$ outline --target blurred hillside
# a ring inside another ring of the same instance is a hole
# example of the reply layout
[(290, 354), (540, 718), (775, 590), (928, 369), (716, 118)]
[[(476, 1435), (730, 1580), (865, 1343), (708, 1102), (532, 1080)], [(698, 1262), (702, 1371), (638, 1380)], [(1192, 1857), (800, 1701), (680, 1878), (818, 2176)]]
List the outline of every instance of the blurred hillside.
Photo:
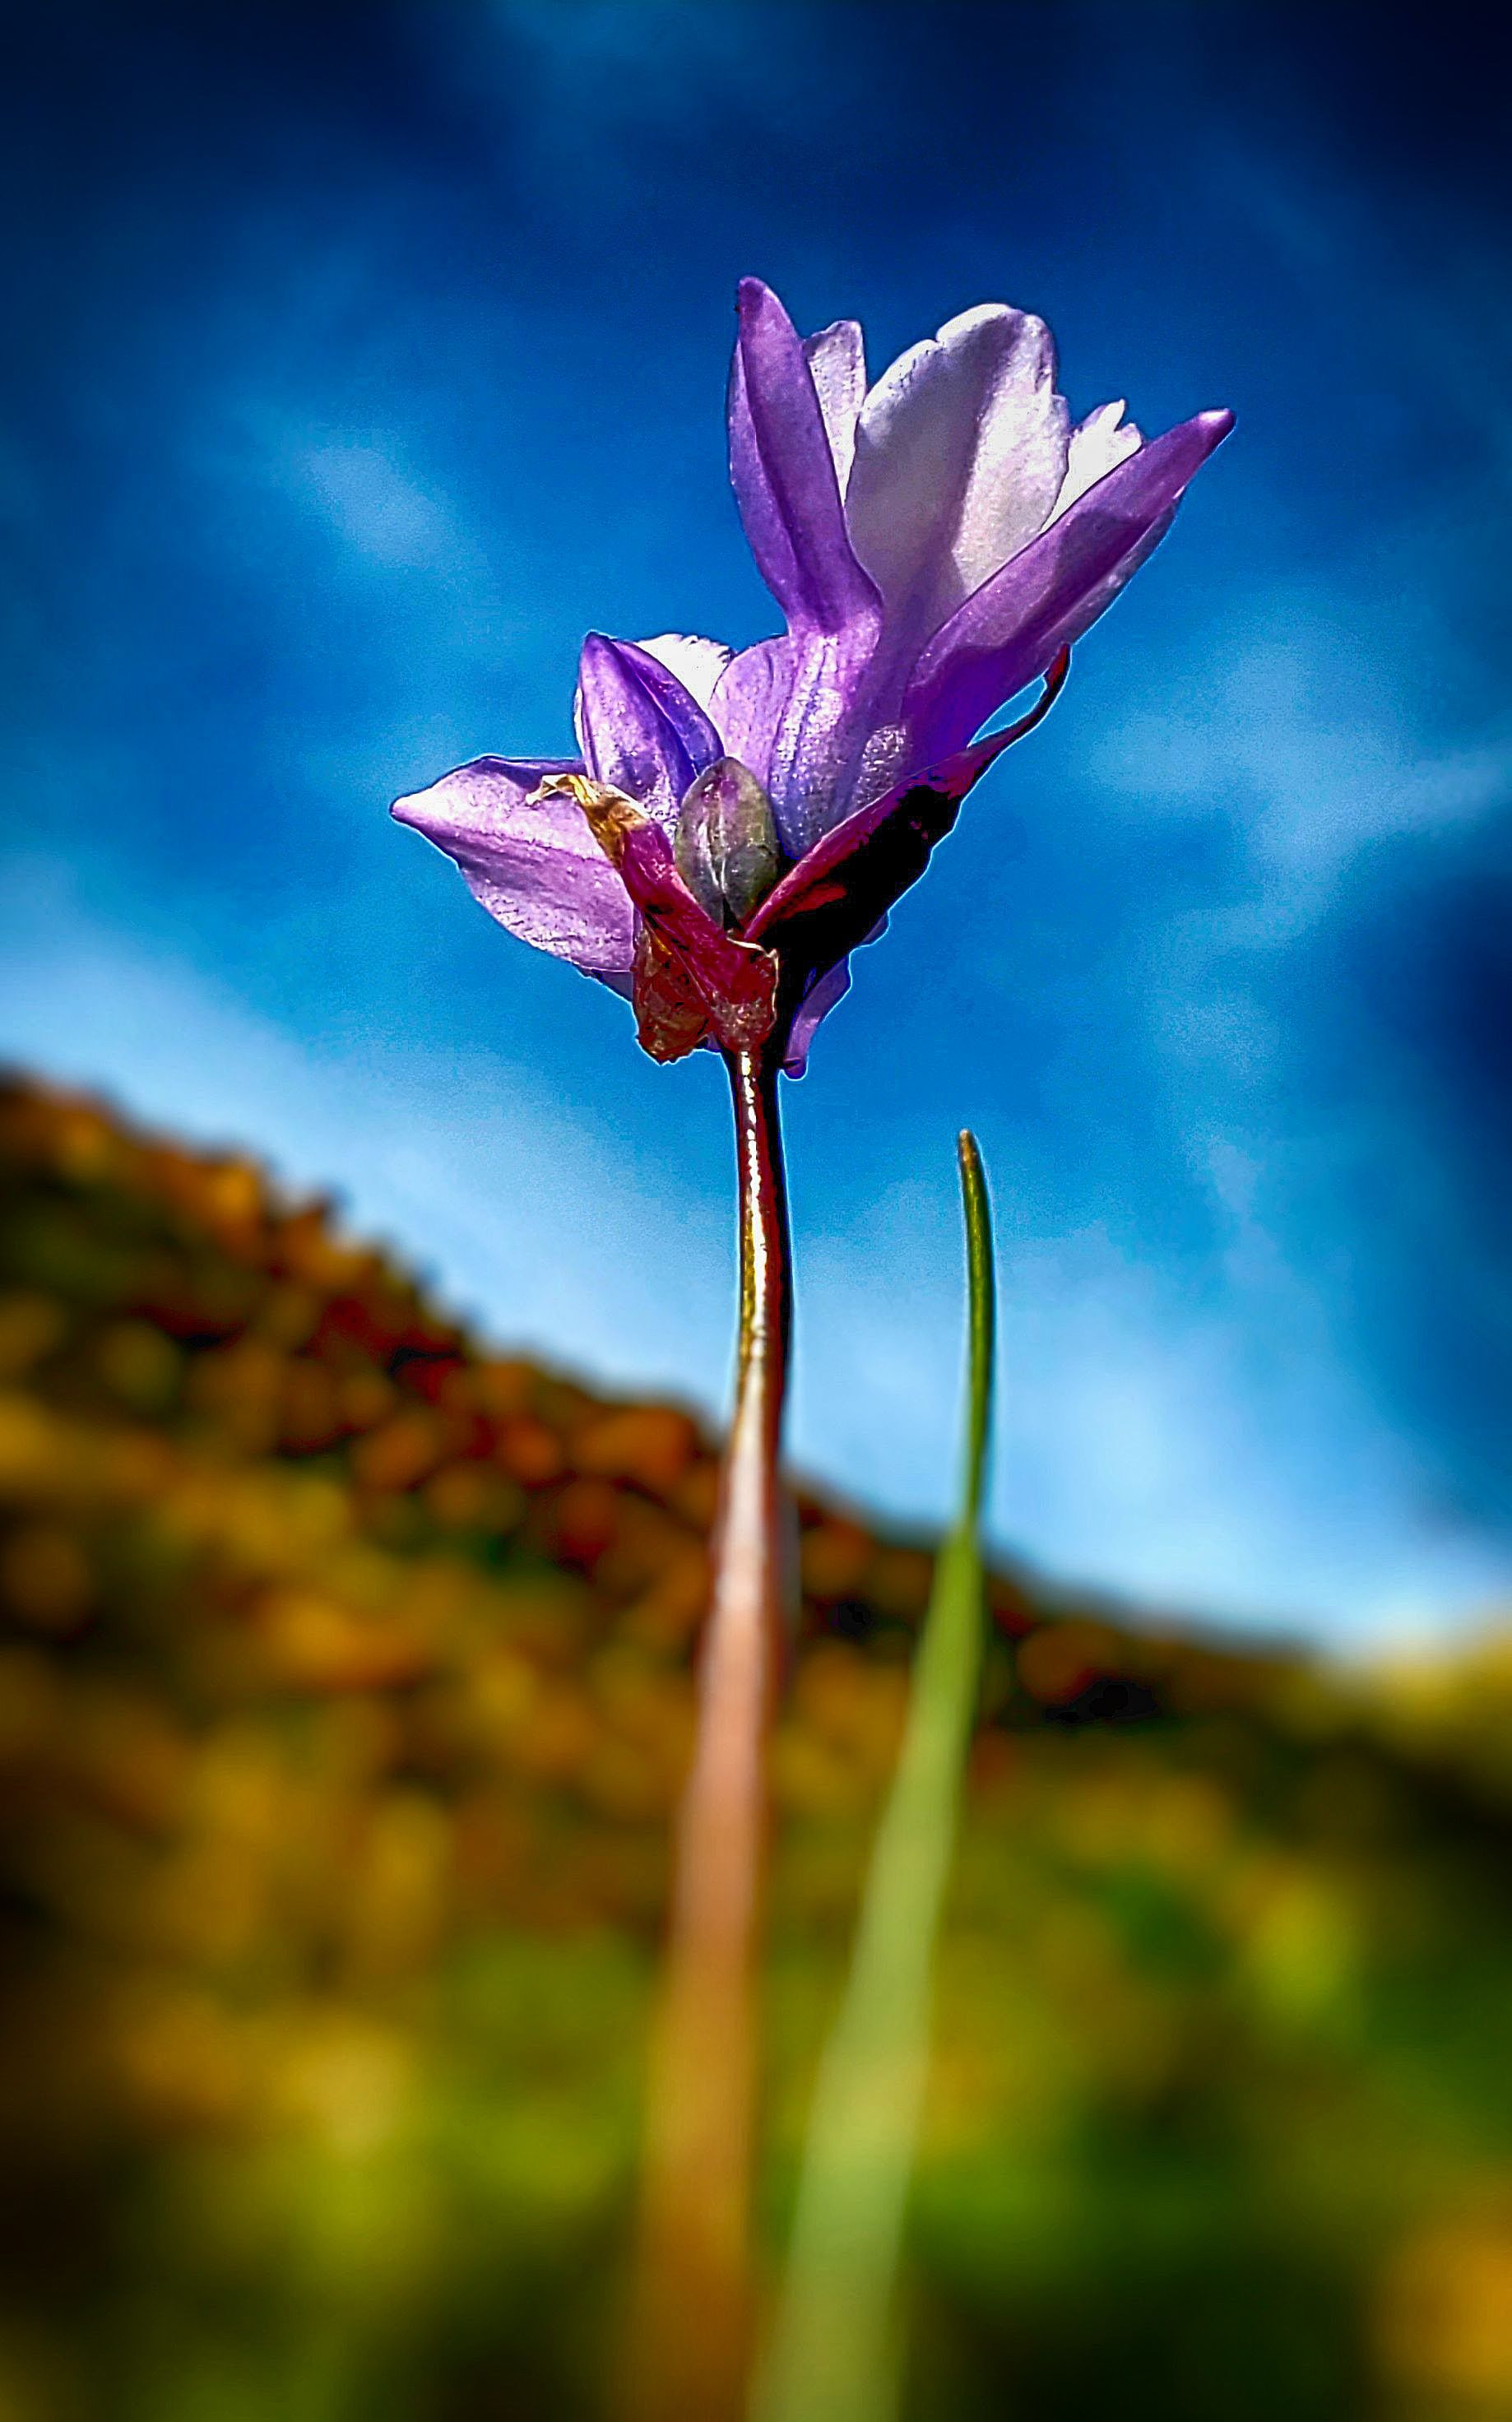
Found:
[[(635, 2152), (639, 2052), (664, 1892), (666, 1829), (685, 1755), (716, 1471), (713, 1442), (677, 1408), (612, 1402), (557, 1374), (480, 1351), (383, 1255), (342, 1238), (324, 1205), (284, 1202), (252, 1165), (135, 1136), (99, 1107), (16, 1081), (0, 1093), (0, 1791), (3, 1834), (1, 2422), (441, 2422), (595, 2415)], [(913, 2234), (911, 2416), (1084, 2422), (1113, 2398), (1134, 2417), (1487, 2422), (1512, 2415), (1512, 1653), (1347, 1681), (1305, 1661), (1120, 1627), (1004, 1572), (993, 1580), (991, 1667), (940, 1981), (938, 2045)], [(779, 1835), (771, 1960), (768, 2223), (778, 2244), (811, 2063), (840, 1973), (869, 1827), (893, 1751), (930, 1556), (813, 1495), (799, 1504), (803, 1610), (776, 1758)]]

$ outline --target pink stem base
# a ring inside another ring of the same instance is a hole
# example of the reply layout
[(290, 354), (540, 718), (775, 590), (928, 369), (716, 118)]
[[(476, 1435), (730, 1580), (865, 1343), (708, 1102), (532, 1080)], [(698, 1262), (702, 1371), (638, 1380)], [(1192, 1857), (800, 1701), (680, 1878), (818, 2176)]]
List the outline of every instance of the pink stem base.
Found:
[(739, 1174), (740, 1321), (736, 1396), (715, 1537), (712, 1599), (700, 1669), (697, 1750), (678, 1817), (665, 1984), (652, 2047), (643, 2190), (623, 2403), (628, 2422), (739, 2422), (746, 2410), (753, 2315), (750, 2216), (756, 2083), (756, 1978), (768, 1824), (764, 1757), (780, 1650), (784, 1592), (779, 1454), (790, 1338), (790, 1251), (774, 1061), (730, 1055)]

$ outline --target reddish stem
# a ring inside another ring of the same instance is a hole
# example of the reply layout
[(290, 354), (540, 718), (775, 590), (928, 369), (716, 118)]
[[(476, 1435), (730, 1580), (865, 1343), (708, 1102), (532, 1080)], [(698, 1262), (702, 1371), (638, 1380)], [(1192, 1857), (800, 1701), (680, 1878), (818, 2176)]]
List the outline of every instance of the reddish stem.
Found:
[(739, 1172), (740, 1316), (736, 1392), (714, 1545), (712, 1598), (700, 1668), (697, 1746), (676, 1828), (670, 1924), (663, 1994), (652, 2048), (645, 2170), (628, 2379), (628, 2412), (638, 2422), (738, 2422), (745, 2411), (753, 2315), (749, 2238), (756, 2080), (755, 1989), (768, 1825), (764, 1754), (781, 1638), (783, 1539), (779, 1458), (790, 1340), (790, 1248), (774, 1056), (729, 1054)]

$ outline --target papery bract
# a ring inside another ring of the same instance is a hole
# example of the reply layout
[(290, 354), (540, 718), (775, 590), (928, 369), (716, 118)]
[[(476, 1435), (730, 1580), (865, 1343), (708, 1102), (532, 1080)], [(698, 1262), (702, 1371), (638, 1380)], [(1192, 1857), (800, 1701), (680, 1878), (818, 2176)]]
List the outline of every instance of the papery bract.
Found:
[(762, 1050), (773, 1032), (778, 1006), (779, 963), (771, 953), (728, 933), (694, 894), (677, 865), (668, 831), (622, 791), (572, 770), (547, 774), (535, 795), (543, 803), (564, 794), (578, 807), (606, 859), (617, 870), (640, 921), (631, 979), (639, 1039), (652, 1057), (664, 1061), (682, 1058), (707, 1039), (731, 1054)]

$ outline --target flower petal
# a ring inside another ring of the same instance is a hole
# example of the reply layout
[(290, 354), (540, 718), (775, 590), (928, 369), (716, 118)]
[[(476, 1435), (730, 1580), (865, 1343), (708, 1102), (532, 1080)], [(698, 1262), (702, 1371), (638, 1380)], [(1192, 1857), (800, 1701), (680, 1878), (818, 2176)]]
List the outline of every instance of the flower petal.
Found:
[(801, 1077), (806, 1070), (808, 1057), (817, 1027), (851, 988), (851, 977), (848, 954), (816, 980), (801, 1002), (791, 1026), (782, 1059), (783, 1072), (792, 1078)]
[(760, 570), (795, 632), (840, 632), (852, 622), (864, 624), (874, 637), (880, 619), (876, 593), (856, 558), (847, 530), (830, 441), (812, 373), (795, 327), (778, 298), (760, 280), (745, 279), (738, 289), (738, 333), (732, 370), (729, 416), (731, 473), (745, 528)]
[(932, 757), (960, 747), (1006, 700), (1047, 667), (1059, 649), (1073, 643), (1111, 602), (1163, 535), (1187, 483), (1234, 425), (1232, 413), (1206, 412), (1145, 444), (1111, 470), (961, 606), (925, 650), (904, 699), (903, 713), (919, 757)]
[(1145, 440), (1136, 424), (1123, 420), (1126, 405), (1121, 399), (1098, 407), (1071, 432), (1065, 475), (1049, 519), (1057, 520), (1106, 474), (1136, 452)]
[(837, 483), (843, 498), (855, 453), (857, 425), (865, 395), (866, 380), (863, 333), (858, 322), (839, 320), (803, 340), (803, 351), (811, 370), (835, 468)]
[(724, 751), (717, 733), (706, 714), (665, 663), (636, 645), (591, 633), (581, 653), (575, 716), (583, 753), (591, 773), (601, 782), (622, 791), (661, 823), (671, 825), (689, 782)]
[(480, 904), (516, 936), (611, 984), (628, 983), (634, 961), (636, 919), (625, 886), (602, 854), (581, 811), (571, 799), (559, 795), (526, 803), (545, 774), (580, 769), (575, 760), (509, 761), (485, 756), (449, 773), (427, 790), (398, 799), (390, 811), (454, 860)]
[(962, 602), (1045, 526), (1067, 470), (1068, 414), (1055, 388), (1055, 351), (1049, 332), (1041, 320), (998, 304), (967, 310), (895, 361), (867, 396), (861, 411), (845, 512), (856, 551), (884, 594), (890, 637), (899, 647), (921, 646)]
[(637, 642), (641, 652), (656, 660), (670, 671), (706, 714), (710, 712), (714, 690), (733, 652), (722, 643), (698, 636), (666, 633)]
[(772, 792), (768, 778), (775, 734), (787, 701), (792, 681), (792, 642), (785, 637), (763, 640), (734, 655), (719, 676), (711, 703), (711, 714), (724, 740), (726, 752), (747, 766)]
[(717, 685), (713, 709), (728, 751), (759, 778), (771, 799), (783, 851), (797, 860), (836, 820), (845, 803), (841, 792), (866, 739), (863, 712), (871, 642), (853, 644), (853, 634), (814, 632), (762, 642), (735, 656)]
[(976, 742), (855, 810), (820, 841), (759, 905), (743, 929), (743, 937), (779, 954), (785, 992), (800, 999), (849, 952), (868, 938), (896, 901), (922, 873), (935, 846), (952, 829), (967, 793), (996, 758), (1040, 721), (1063, 685), (1069, 658), (1063, 651), (1050, 670), (1042, 697), (1014, 726)]

